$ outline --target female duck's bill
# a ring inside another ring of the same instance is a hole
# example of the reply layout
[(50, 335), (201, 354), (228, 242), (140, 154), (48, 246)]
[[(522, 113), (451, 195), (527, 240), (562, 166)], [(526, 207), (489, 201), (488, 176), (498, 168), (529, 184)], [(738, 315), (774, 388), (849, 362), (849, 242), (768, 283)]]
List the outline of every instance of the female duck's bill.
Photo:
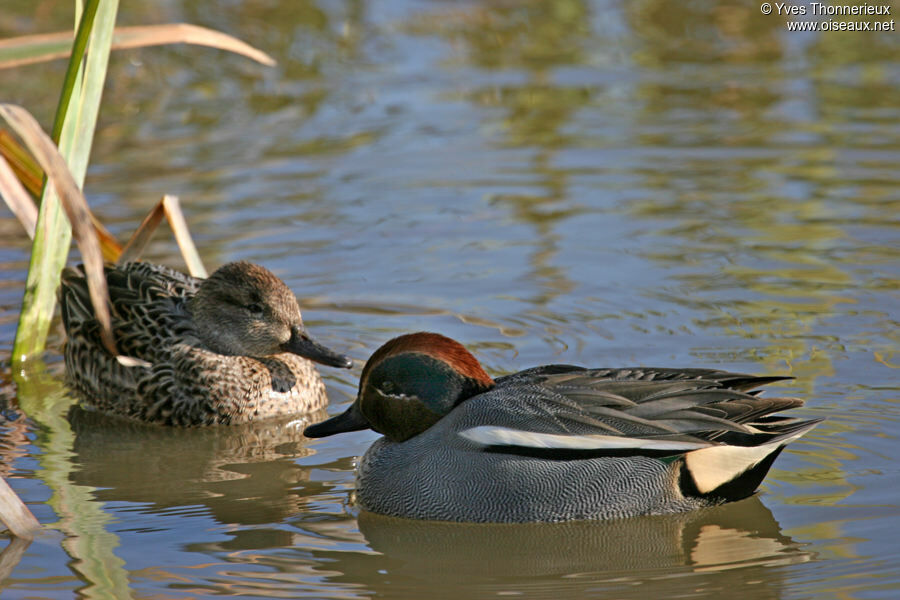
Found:
[(357, 400), (344, 412), (304, 431), (311, 438), (370, 428), (386, 436), (373, 444), (359, 463), (356, 497), (361, 508), (381, 514), (431, 520), (494, 522), (556, 521), (579, 519), (601, 519), (679, 512), (743, 498), (753, 494), (784, 446), (802, 436), (819, 422), (774, 415), (778, 412), (803, 405), (797, 398), (765, 398), (752, 389), (785, 377), (763, 377), (706, 369), (668, 369), (652, 368), (590, 369), (566, 365), (546, 365), (492, 380), (468, 351), (455, 341), (436, 334), (416, 333), (391, 340), (371, 356), (362, 372)]
[(353, 364), (352, 359), (325, 346), (313, 339), (302, 325), (296, 325), (291, 328), (291, 338), (281, 346), (281, 351), (292, 353), (324, 365), (339, 368), (352, 368)]

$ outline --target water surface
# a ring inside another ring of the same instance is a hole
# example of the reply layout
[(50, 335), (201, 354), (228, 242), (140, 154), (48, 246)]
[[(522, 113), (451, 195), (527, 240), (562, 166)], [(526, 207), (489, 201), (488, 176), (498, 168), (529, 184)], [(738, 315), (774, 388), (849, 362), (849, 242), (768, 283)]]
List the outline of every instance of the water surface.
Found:
[[(61, 382), (61, 335), (56, 329), (43, 367), (8, 364), (27, 263), (27, 239), (9, 213), (0, 213), (0, 337), (3, 474), (47, 528), (0, 583), (3, 598), (402, 597), (655, 598), (895, 598), (900, 590), (900, 469), (898, 465), (898, 281), (900, 190), (900, 70), (897, 33), (788, 33), (783, 17), (761, 15), (758, 4), (576, 1), (474, 2), (204, 2), (122, 3), (122, 24), (186, 21), (227, 31), (271, 53), (280, 63), (271, 70), (213, 50), (181, 46), (115, 53), (86, 188), (97, 214), (124, 240), (163, 192), (180, 195), (203, 259), (210, 268), (238, 258), (261, 262), (282, 276), (300, 297), (307, 325), (320, 340), (359, 361), (352, 373), (324, 368), (333, 414), (351, 402), (362, 361), (393, 335), (416, 330), (442, 331), (469, 346), (493, 376), (552, 361), (603, 366), (699, 366), (795, 376), (772, 391), (806, 398), (802, 417), (829, 419), (782, 454), (756, 498), (693, 514), (605, 523), (502, 527), (413, 523), (361, 514), (349, 503), (355, 460), (377, 436), (369, 431), (309, 442), (287, 423), (181, 432), (123, 424), (77, 410)], [(0, 93), (50, 123), (64, 67), (62, 63), (3, 71)], [(14, 0), (0, 17), (0, 36), (67, 29), (72, 17), (55, 3)], [(162, 227), (145, 258), (181, 268), (175, 245)]]

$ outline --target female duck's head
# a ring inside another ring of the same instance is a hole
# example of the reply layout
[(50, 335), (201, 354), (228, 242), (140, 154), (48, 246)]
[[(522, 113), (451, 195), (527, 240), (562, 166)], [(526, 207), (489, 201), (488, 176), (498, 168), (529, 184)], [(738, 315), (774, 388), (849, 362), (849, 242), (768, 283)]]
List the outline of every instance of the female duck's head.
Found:
[(391, 340), (378, 349), (367, 362), (361, 376), (358, 397), (348, 410), (340, 415), (307, 428), (304, 434), (310, 437), (323, 437), (339, 433), (370, 428), (397, 442), (402, 442), (424, 431), (443, 417), (462, 401), (490, 389), (495, 384), (475, 358), (458, 342), (438, 334), (422, 332), (401, 336)]
[(198, 335), (208, 349), (219, 354), (261, 357), (287, 352), (330, 366), (349, 368), (352, 364), (350, 359), (331, 350), (314, 341), (305, 330), (296, 297), (282, 280), (263, 267), (242, 261), (227, 264), (221, 267), (202, 283), (189, 306)]

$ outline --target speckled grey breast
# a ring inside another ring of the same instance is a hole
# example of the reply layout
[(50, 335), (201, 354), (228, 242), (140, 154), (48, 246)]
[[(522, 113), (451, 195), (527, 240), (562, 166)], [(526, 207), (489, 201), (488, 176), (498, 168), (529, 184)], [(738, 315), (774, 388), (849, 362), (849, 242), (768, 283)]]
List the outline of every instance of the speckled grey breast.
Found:
[(459, 436), (458, 432), (484, 424), (487, 415), (491, 424), (535, 430), (546, 416), (540, 405), (552, 393), (536, 385), (510, 383), (502, 387), (465, 401), (430, 429), (402, 443), (394, 443), (385, 438), (377, 440), (361, 460), (358, 470), (356, 500), (360, 507), (376, 513), (410, 518), (452, 521), (497, 522), (562, 521), (578, 519), (604, 519), (685, 511), (709, 504), (706, 500), (682, 495), (678, 483), (679, 469), (676, 462), (643, 456), (558, 460), (487, 451)]

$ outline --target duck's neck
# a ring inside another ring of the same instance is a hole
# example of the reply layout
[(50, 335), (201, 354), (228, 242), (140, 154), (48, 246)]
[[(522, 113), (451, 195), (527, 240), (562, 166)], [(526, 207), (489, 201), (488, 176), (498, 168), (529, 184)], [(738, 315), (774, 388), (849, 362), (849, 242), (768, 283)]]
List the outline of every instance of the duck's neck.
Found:
[(206, 349), (218, 354), (232, 356), (245, 354), (241, 341), (236, 336), (229, 334), (229, 328), (224, 326), (219, 322), (205, 313), (203, 301), (198, 302), (196, 295), (184, 305), (185, 311), (189, 317), (195, 334)]

